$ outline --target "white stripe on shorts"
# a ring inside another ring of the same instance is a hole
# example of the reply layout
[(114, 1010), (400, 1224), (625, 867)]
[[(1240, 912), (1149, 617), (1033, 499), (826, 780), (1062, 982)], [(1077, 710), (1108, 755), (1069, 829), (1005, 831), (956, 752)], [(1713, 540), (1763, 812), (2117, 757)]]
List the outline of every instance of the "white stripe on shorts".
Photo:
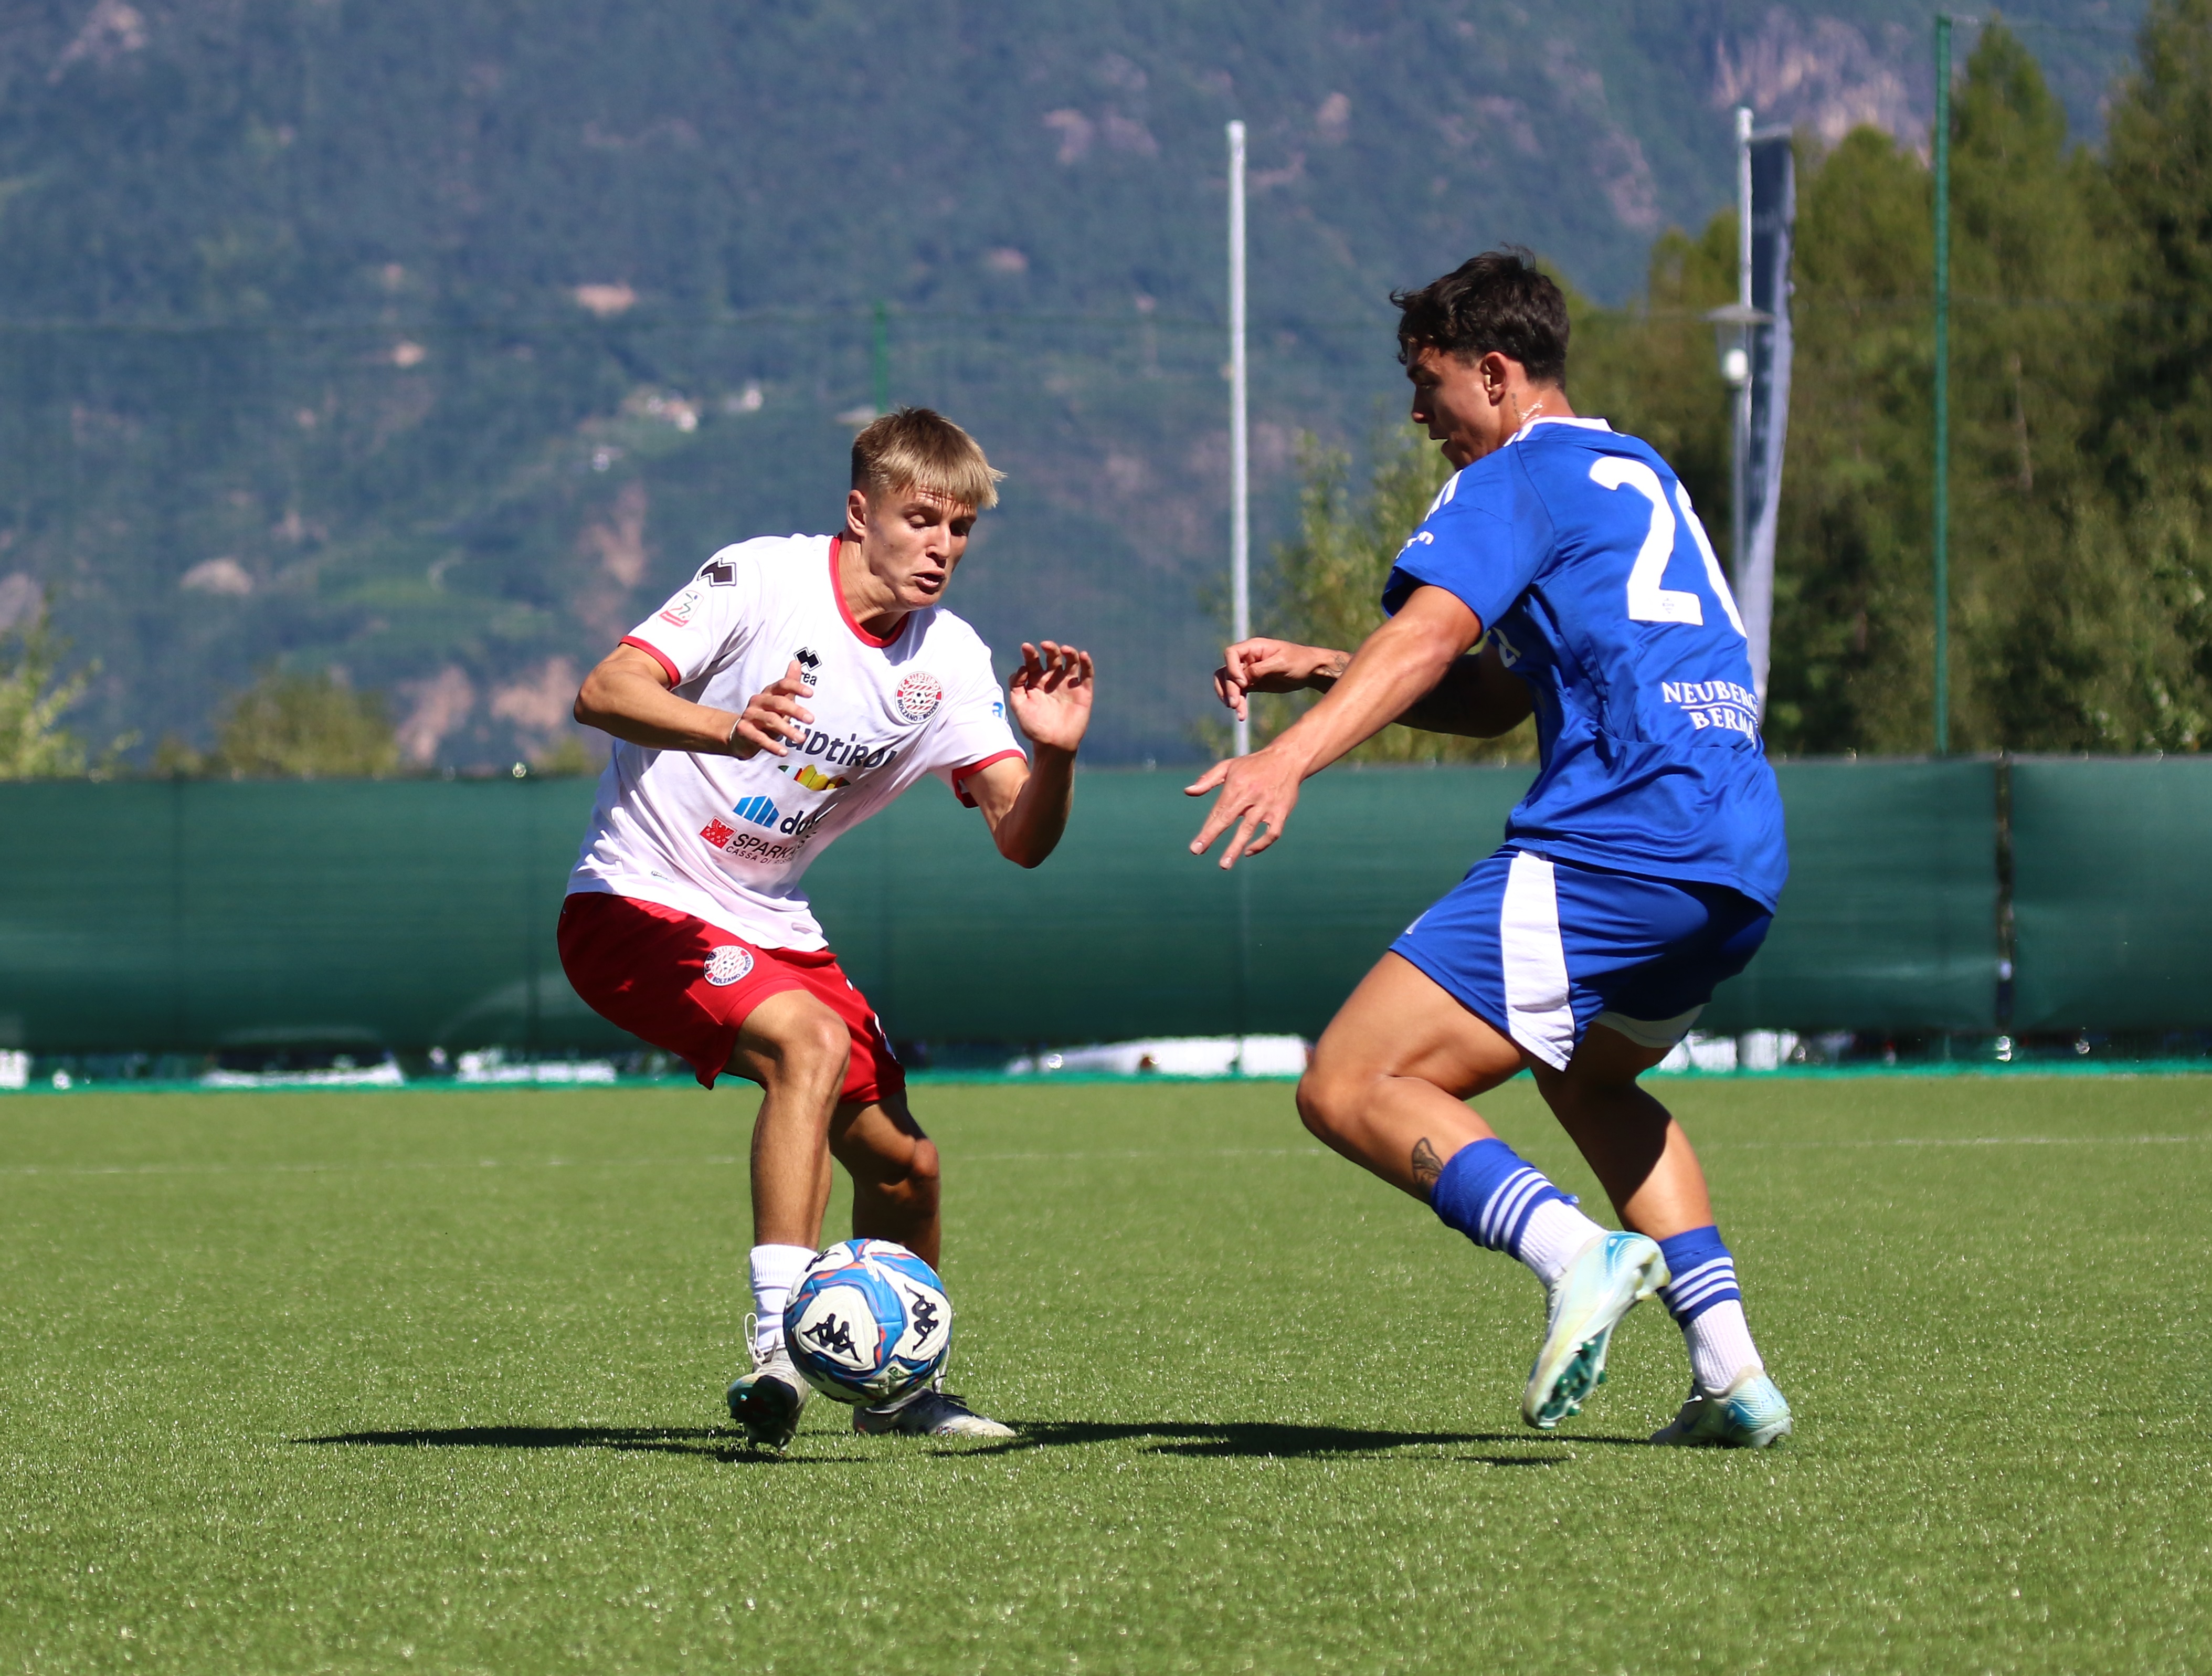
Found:
[(1547, 857), (1517, 851), (1510, 864), (1502, 903), (1499, 928), (1504, 987), (1510, 1035), (1519, 1045), (1554, 1069), (1564, 1070), (1574, 1056), (1576, 1029), (1570, 998), (1570, 985), (1558, 918), (1553, 865)]

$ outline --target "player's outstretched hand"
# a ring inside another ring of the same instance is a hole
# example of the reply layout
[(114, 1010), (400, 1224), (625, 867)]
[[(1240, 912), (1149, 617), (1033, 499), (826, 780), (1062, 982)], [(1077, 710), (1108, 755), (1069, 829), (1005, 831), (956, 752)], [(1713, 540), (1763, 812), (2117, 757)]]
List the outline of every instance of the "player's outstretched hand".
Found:
[(1095, 667), (1089, 652), (1047, 640), (1039, 645), (1022, 644), (1024, 661), (1009, 682), (1008, 700), (1015, 719), (1030, 741), (1038, 747), (1074, 753), (1087, 729), (1095, 692)]
[(1330, 679), (1341, 673), (1350, 660), (1345, 652), (1264, 637), (1252, 637), (1226, 648), (1223, 664), (1212, 675), (1218, 698), (1240, 720), (1249, 717), (1248, 695), (1250, 692), (1285, 692), (1305, 690), (1315, 684), (1316, 678)]
[(1237, 828), (1218, 863), (1224, 871), (1233, 867), (1239, 856), (1256, 855), (1272, 845), (1280, 837), (1297, 800), (1304, 775), (1295, 761), (1272, 747), (1245, 756), (1218, 761), (1185, 791), (1194, 797), (1219, 788), (1219, 795), (1189, 850), (1194, 856), (1202, 856), (1223, 832)]
[(801, 665), (794, 659), (781, 679), (750, 699), (729, 734), (726, 743), (729, 754), (746, 760), (763, 749), (778, 757), (787, 755), (790, 745), (802, 744), (813, 716), (802, 702), (813, 692), (804, 682)]

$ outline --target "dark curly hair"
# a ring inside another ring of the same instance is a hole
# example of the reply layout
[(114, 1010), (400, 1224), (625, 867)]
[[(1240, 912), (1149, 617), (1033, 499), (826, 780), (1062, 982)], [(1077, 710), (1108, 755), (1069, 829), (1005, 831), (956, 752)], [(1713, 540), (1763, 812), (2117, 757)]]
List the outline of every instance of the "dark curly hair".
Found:
[(1521, 364), (1532, 384), (1564, 383), (1570, 328), (1565, 298), (1556, 283), (1536, 269), (1531, 252), (1510, 246), (1475, 256), (1451, 272), (1417, 289), (1391, 292), (1390, 301), (1402, 312), (1398, 327), (1399, 360), (1408, 366), (1424, 347), (1431, 346), (1468, 361), (1494, 350)]

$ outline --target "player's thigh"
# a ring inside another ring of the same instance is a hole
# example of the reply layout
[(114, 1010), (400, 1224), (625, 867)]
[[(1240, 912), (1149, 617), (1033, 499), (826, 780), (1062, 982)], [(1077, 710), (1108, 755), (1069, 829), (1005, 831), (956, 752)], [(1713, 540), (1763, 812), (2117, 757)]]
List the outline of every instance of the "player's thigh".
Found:
[(1532, 1059), (1529, 1067), (1540, 1094), (1555, 1110), (1589, 1094), (1603, 1094), (1628, 1087), (1668, 1056), (1673, 1045), (1655, 1046), (1639, 1043), (1599, 1021), (1585, 1029), (1573, 1058), (1563, 1071)]
[(939, 1172), (937, 1150), (910, 1112), (903, 1089), (874, 1100), (842, 1102), (832, 1115), (830, 1149), (857, 1183), (880, 1184), (935, 1178)]
[(1464, 1099), (1483, 1093), (1515, 1076), (1526, 1062), (1520, 1048), (1401, 955), (1387, 952), (1339, 1010), (1317, 1043), (1309, 1075), (1318, 1086), (1343, 1085), (1379, 1077), (1413, 1077)]
[(848, 1027), (837, 1012), (808, 988), (794, 983), (763, 996), (743, 1018), (726, 1067), (730, 1072), (769, 1088), (790, 1078), (828, 1079), (833, 1088), (842, 1082), (852, 1045)]

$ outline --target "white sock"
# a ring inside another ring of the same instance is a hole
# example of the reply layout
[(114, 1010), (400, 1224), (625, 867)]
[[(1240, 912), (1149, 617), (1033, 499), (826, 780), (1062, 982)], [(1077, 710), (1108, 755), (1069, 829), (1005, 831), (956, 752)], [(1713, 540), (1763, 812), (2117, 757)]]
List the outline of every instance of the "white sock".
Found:
[(1515, 1253), (1548, 1286), (1554, 1283), (1583, 1246), (1607, 1231), (1564, 1199), (1547, 1199), (1534, 1209), (1518, 1238)]
[(765, 1244), (752, 1247), (750, 1253), (750, 1277), (757, 1312), (755, 1342), (757, 1352), (765, 1356), (781, 1346), (784, 1339), (783, 1318), (790, 1293), (816, 1255), (812, 1250), (797, 1246)]
[(1683, 1329), (1698, 1390), (1709, 1396), (1718, 1397), (1746, 1374), (1763, 1371), (1763, 1363), (1751, 1337), (1741, 1299), (1731, 1298), (1709, 1307), (1685, 1326)]

